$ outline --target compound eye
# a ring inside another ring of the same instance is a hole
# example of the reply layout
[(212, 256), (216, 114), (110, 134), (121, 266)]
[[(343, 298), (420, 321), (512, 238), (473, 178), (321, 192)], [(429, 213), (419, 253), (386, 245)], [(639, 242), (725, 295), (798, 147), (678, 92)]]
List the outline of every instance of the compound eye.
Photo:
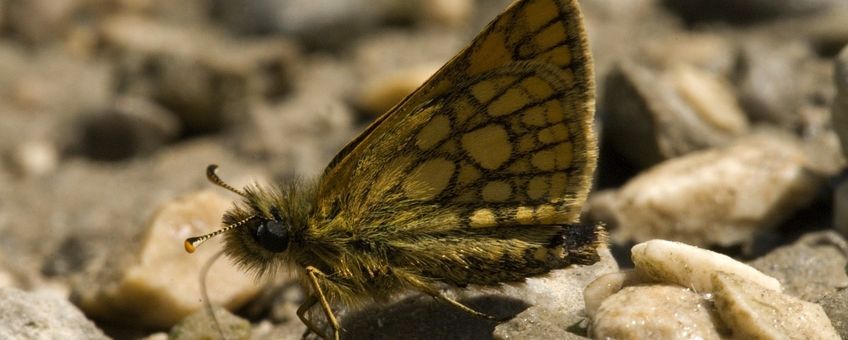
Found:
[(267, 220), (262, 222), (256, 230), (254, 236), (258, 243), (264, 248), (269, 251), (277, 253), (285, 251), (287, 249), (289, 241), (288, 228), (278, 221), (274, 220)]

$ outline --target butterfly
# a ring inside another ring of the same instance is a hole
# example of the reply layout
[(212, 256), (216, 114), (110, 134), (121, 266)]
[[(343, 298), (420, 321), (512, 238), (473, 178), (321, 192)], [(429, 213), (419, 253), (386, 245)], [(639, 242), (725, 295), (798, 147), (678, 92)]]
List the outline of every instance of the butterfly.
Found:
[[(593, 67), (581, 13), (576, 0), (518, 0), (484, 29), (470, 44), (414, 92), (374, 122), (333, 159), (319, 179), (268, 186), (252, 185), (240, 190), (226, 184), (217, 176), (214, 164), (206, 170), (210, 181), (243, 197), (242, 201), (224, 215), (222, 230), (185, 240), (186, 251), (193, 252), (201, 242), (220, 234), (225, 234), (225, 253), (244, 269), (259, 276), (288, 268), (297, 272), (308, 298), (296, 313), (309, 330), (323, 337), (340, 339), (340, 325), (331, 308), (335, 303), (354, 308), (373, 301), (384, 301), (404, 291), (415, 290), (430, 295), (476, 316), (492, 318), (441, 294), (443, 286), (490, 285), (518, 281), (569, 266), (591, 264), (599, 260), (598, 249), (605, 246), (606, 235), (601, 225), (579, 225), (579, 215), (596, 166), (597, 150), (593, 129), (594, 97)], [(329, 337), (305, 313), (319, 304), (334, 333)]]

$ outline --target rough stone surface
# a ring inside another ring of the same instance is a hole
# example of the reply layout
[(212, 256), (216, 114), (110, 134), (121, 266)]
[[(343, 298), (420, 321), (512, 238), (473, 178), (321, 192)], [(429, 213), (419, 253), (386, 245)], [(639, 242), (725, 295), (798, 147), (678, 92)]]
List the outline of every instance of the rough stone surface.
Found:
[(78, 309), (68, 301), (56, 296), (24, 292), (13, 288), (0, 288), (0, 338), (9, 339), (109, 339)]
[(842, 289), (824, 296), (818, 303), (820, 304), (831, 321), (831, 323), (842, 339), (848, 338), (848, 289)]
[(848, 275), (845, 270), (848, 265), (848, 242), (838, 234), (832, 231), (807, 234), (793, 244), (775, 249), (766, 255), (751, 262), (751, 266), (766, 274), (779, 280), (782, 284), (784, 293), (811, 302), (819, 301), (821, 297), (840, 289), (848, 287)]
[(840, 339), (840, 338), (821, 306), (770, 290), (746, 280), (736, 275), (722, 272), (715, 272), (712, 279), (715, 288), (714, 295), (716, 308), (721, 318), (731, 329), (734, 337), (750, 339), (759, 338), (819, 339)]
[(502, 288), (506, 295), (533, 306), (517, 315), (511, 320), (496, 327), (494, 334), (496, 338), (505, 339), (538, 338), (546, 329), (550, 329), (551, 339), (557, 338), (555, 334), (569, 333), (569, 337), (583, 334), (584, 330), (580, 325), (585, 325), (584, 298), (583, 290), (597, 276), (618, 271), (618, 266), (607, 251), (601, 251), (601, 261), (591, 266), (581, 267), (553, 272), (549, 275), (537, 278), (529, 278), (524, 285), (506, 286)]
[(634, 286), (625, 288), (604, 301), (593, 318), (593, 337), (597, 339), (613, 338), (619, 339), (722, 339), (722, 335), (713, 323), (714, 316), (708, 302), (699, 295), (688, 289), (676, 286), (651, 285), (653, 286)]

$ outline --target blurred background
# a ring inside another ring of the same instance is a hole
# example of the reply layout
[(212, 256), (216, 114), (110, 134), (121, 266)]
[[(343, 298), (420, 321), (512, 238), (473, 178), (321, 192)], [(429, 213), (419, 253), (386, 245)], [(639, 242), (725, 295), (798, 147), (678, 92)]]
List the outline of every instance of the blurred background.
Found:
[[(206, 183), (205, 165), (220, 164), (222, 178), (239, 186), (253, 181), (270, 182), (292, 176), (318, 176), (332, 156), (375, 118), (421, 84), (511, 2), (504, 0), (3, 0), (0, 11), (0, 285), (71, 302), (80, 318), (66, 321), (85, 332), (129, 339), (159, 334), (199, 307), (198, 269), (215, 251), (215, 243), (195, 256), (183, 253), (182, 239), (218, 227), (221, 214), (235, 197)], [(673, 239), (724, 251), (747, 260), (812, 232), (848, 233), (848, 189), (841, 174), (846, 161), (839, 138), (848, 139), (848, 51), (838, 55), (848, 42), (848, 2), (841, 0), (581, 0), (596, 65), (597, 124), (603, 147), (595, 190), (586, 208), (586, 220), (607, 222), (613, 234), (614, 250), (651, 238)], [(230, 266), (215, 273), (209, 290), (223, 303), (253, 321), (245, 327), (300, 334), (286, 285), (271, 292)], [(617, 250), (618, 259), (626, 266), (627, 253)], [(278, 330), (294, 319), (294, 330)]]

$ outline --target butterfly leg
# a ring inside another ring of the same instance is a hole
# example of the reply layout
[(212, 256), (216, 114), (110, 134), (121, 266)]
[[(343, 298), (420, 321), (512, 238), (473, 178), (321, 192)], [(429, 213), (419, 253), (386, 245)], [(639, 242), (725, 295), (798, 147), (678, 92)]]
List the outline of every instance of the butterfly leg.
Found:
[[(334, 334), (333, 339), (338, 340), (340, 339), (340, 326), (319, 283), (319, 276), (324, 277), (326, 275), (316, 268), (308, 265), (305, 269), (312, 287), (314, 295), (311, 295), (311, 298), (315, 299), (320, 303), (329, 323), (333, 329)], [(317, 334), (322, 335), (319, 332), (313, 329)], [(304, 312), (309, 309), (308, 308), (304, 309)], [(307, 326), (312, 329), (308, 323)], [(316, 302), (312, 302), (313, 306)]]
[(310, 332), (312, 332), (322, 337), (324, 337), (322, 329), (316, 325), (310, 320), (306, 318), (306, 314), (314, 305), (318, 303), (318, 299), (313, 295), (309, 295), (305, 302), (298, 308), (296, 313), (298, 317), (307, 327), (301, 338), (305, 338)]
[(465, 305), (460, 302), (448, 297), (443, 294), (439, 292), (426, 292), (430, 295), (435, 298), (443, 301), (473, 316), (484, 319), (489, 320), (501, 322), (511, 319), (511, 317), (501, 318), (496, 317), (483, 313), (477, 311)]

